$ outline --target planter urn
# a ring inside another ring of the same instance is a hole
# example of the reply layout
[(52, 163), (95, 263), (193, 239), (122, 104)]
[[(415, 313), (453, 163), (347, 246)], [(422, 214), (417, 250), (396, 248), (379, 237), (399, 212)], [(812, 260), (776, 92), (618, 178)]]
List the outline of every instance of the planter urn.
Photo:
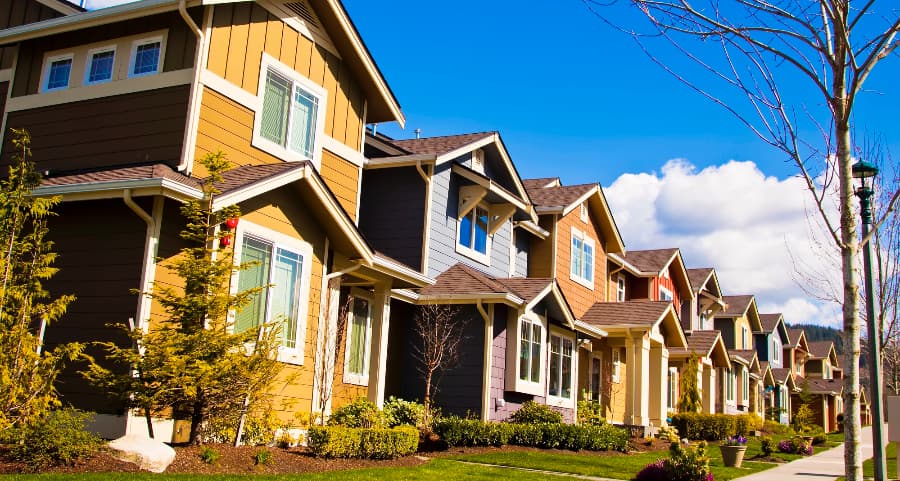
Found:
[(729, 446), (721, 445), (720, 448), (725, 467), (741, 467), (747, 446), (744, 445), (740, 446)]

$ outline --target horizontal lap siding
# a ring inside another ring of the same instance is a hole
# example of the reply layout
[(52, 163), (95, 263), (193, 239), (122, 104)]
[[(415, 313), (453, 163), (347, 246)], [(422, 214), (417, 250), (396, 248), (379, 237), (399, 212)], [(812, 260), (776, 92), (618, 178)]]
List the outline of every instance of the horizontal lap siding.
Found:
[[(234, 166), (254, 165), (283, 162), (282, 160), (252, 146), (251, 142), (254, 122), (253, 112), (245, 107), (210, 89), (205, 89), (203, 93), (198, 128), (196, 148), (196, 158), (200, 158), (207, 154), (221, 150)], [(202, 175), (195, 171), (194, 175)]]
[[(184, 123), (187, 110), (188, 86), (173, 87), (14, 112), (9, 113), (6, 126), (10, 128), (26, 128), (31, 135), (33, 157), (39, 170), (65, 171), (106, 166), (162, 162), (174, 167), (178, 165), (182, 148)], [(3, 149), (3, 162), (8, 163), (12, 145), (6, 140)]]
[[(4, 29), (36, 22), (62, 16), (62, 14), (34, 0), (0, 0), (0, 29)], [(12, 67), (15, 55), (15, 47), (0, 47), (0, 70)]]
[[(168, 30), (162, 71), (166, 72), (184, 69), (192, 67), (196, 42), (195, 36), (189, 32), (186, 23), (176, 11), (102, 26), (65, 33), (24, 42), (20, 47), (12, 96), (16, 97), (38, 93), (45, 52), (58, 50), (161, 30)], [(202, 11), (198, 8), (192, 8), (189, 12), (196, 22), (201, 23)]]
[(358, 199), (360, 167), (357, 166), (327, 151), (323, 151), (320, 173), (323, 179), (330, 189), (335, 195), (341, 205), (350, 217), (356, 222), (357, 203)]
[(425, 203), (425, 184), (414, 167), (402, 167), (398, 168), (367, 170), (363, 172), (359, 225), (362, 232), (375, 249), (417, 270), (421, 269)]
[(213, 23), (207, 69), (254, 95), (258, 94), (261, 61), (263, 51), (327, 90), (328, 94), (325, 116), (325, 133), (355, 150), (360, 151), (365, 98), (357, 82), (341, 59), (308, 39), (253, 1), (214, 6)]
[[(124, 324), (136, 315), (137, 297), (130, 289), (139, 288), (146, 231), (146, 224), (120, 200), (63, 203), (55, 209), (57, 215), (50, 218), (49, 237), (54, 243), (54, 251), (59, 254), (55, 265), (59, 270), (55, 276), (43, 284), (55, 296), (72, 293), (76, 298), (62, 318), (48, 327), (46, 334), (47, 349), (52, 349), (60, 343), (71, 342), (113, 341), (127, 346), (129, 342), (120, 330), (106, 325), (111, 323)], [(63, 397), (63, 402), (79, 408), (98, 412), (119, 413), (123, 406), (103, 396), (71, 368), (60, 376), (57, 386)], [(88, 352), (102, 360), (102, 350), (88, 346)], [(149, 212), (151, 205), (146, 199), (137, 199), (140, 206)]]

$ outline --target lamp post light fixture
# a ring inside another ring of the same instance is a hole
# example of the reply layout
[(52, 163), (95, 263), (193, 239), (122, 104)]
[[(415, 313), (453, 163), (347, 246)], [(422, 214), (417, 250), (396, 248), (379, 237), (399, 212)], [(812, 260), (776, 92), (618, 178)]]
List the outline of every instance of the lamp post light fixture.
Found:
[[(872, 248), (873, 242), (869, 241), (862, 247), (865, 279), (868, 344), (869, 379), (871, 399), (872, 417), (874, 476), (875, 481), (886, 481), (886, 466), (883, 433), (882, 384), (880, 321), (876, 314), (873, 282), (872, 259)], [(879, 172), (876, 166), (863, 160), (859, 160), (852, 167), (853, 178), (860, 179), (860, 186), (854, 191), (860, 202), (862, 225), (862, 238), (867, 237), (873, 218), (871, 200), (874, 193), (874, 178)], [(845, 418), (845, 422), (851, 422)]]

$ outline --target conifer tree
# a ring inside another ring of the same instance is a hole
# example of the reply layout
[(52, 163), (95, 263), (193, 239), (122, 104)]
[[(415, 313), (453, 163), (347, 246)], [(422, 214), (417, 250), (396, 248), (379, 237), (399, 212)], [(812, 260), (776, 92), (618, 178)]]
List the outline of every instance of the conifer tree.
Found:
[(699, 412), (702, 405), (698, 386), (699, 364), (699, 359), (696, 354), (692, 354), (681, 371), (680, 384), (680, 395), (677, 406), (678, 411), (684, 413), (689, 413)]
[(48, 324), (58, 320), (75, 297), (68, 295), (53, 298), (42, 284), (57, 272), (53, 265), (57, 255), (52, 251), (53, 243), (46, 238), (48, 231), (47, 222), (60, 199), (33, 197), (32, 192), (41, 183), (41, 175), (37, 173), (31, 160), (30, 137), (26, 130), (11, 129), (13, 146), (15, 150), (7, 177), (0, 180), (0, 308), (0, 434), (11, 428), (37, 422), (53, 408), (60, 404), (53, 384), (64, 362), (76, 358), (82, 347), (78, 344), (62, 345), (49, 352), (43, 347), (43, 332)]
[(133, 406), (157, 412), (169, 409), (190, 415), (190, 443), (196, 444), (202, 441), (202, 427), (212, 419), (219, 425), (230, 422), (237, 427), (241, 414), (265, 402), (271, 385), (279, 370), (277, 359), (278, 333), (274, 323), (258, 325), (258, 329), (235, 333), (229, 314), (239, 310), (265, 287), (260, 287), (232, 293), (230, 284), (235, 272), (249, 268), (250, 264), (234, 265), (233, 251), (222, 240), (233, 233), (218, 229), (226, 220), (240, 215), (237, 205), (213, 210), (213, 199), (219, 192), (215, 186), (230, 164), (220, 152), (208, 155), (199, 161), (210, 174), (203, 182), (203, 198), (185, 203), (180, 209), (187, 222), (180, 236), (187, 244), (176, 257), (161, 264), (181, 279), (182, 285), (174, 287), (156, 282), (152, 292), (147, 293), (166, 313), (161, 319), (155, 319), (146, 331), (139, 327), (129, 332), (138, 349), (111, 343), (101, 343), (107, 352), (109, 360), (134, 367), (132, 372), (118, 371), (93, 360), (84, 375), (95, 384), (117, 394)]

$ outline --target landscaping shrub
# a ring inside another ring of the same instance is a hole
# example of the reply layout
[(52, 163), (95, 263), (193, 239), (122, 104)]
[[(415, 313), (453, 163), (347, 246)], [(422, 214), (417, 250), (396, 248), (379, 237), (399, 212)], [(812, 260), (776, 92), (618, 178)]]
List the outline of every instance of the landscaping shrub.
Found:
[(603, 410), (600, 403), (594, 400), (587, 398), (578, 401), (577, 408), (577, 424), (582, 425), (602, 425), (606, 423), (606, 419), (602, 415)]
[(202, 449), (199, 456), (204, 463), (212, 465), (216, 463), (221, 456), (221, 454), (216, 450), (212, 448), (207, 446)]
[(273, 459), (273, 453), (267, 449), (260, 449), (255, 452), (254, 457), (254, 464), (264, 466), (269, 464)]
[(479, 420), (467, 419), (451, 416), (435, 421), (434, 432), (445, 442), (451, 446), (501, 446), (508, 443), (513, 433), (512, 425), (505, 423), (483, 422)]
[(758, 430), (763, 426), (760, 418), (753, 414), (741, 414), (732, 416), (734, 419), (734, 433), (729, 434), (729, 436), (739, 435), (743, 436), (747, 436), (751, 433), (749, 432)]
[(766, 436), (760, 438), (760, 447), (762, 455), (767, 457), (772, 455), (774, 448), (774, 442), (772, 438)]
[(811, 455), (813, 452), (812, 444), (808, 442), (798, 435), (791, 438), (783, 440), (777, 445), (780, 452), (791, 454)]
[(526, 424), (496, 423), (450, 417), (436, 421), (434, 430), (449, 446), (500, 446), (504, 444), (575, 450), (590, 450), (595, 451), (612, 450), (625, 451), (628, 441), (628, 433), (624, 429), (608, 424), (597, 426), (586, 426), (557, 423)]
[(673, 426), (661, 426), (657, 435), (659, 439), (666, 440), (670, 442), (680, 442), (680, 438), (679, 433), (677, 428)]
[(558, 424), (562, 423), (562, 415), (548, 406), (530, 401), (526, 401), (521, 408), (511, 415), (509, 419), (509, 423), (520, 424), (537, 424), (554, 423)]
[(665, 468), (665, 459), (660, 459), (646, 466), (635, 476), (634, 481), (668, 481), (668, 475)]
[(779, 435), (784, 435), (793, 434), (793, 430), (790, 425), (782, 424), (775, 421), (768, 420), (763, 423), (762, 431), (768, 434)]
[(336, 458), (350, 458), (389, 459), (407, 455), (415, 452), (418, 446), (419, 434), (416, 428), (409, 426), (401, 426), (389, 429), (383, 428), (353, 428), (341, 426), (327, 426), (325, 427), (310, 427), (308, 435), (308, 447), (317, 457)]
[(706, 455), (706, 442), (702, 441), (695, 447), (688, 446), (673, 442), (670, 446), (670, 457), (664, 460), (663, 465), (667, 475), (667, 480), (672, 481), (713, 481), (713, 476), (709, 467), (709, 459)]
[(373, 403), (364, 397), (359, 397), (352, 402), (339, 408), (333, 412), (328, 421), (328, 425), (333, 426), (339, 426), (355, 428), (382, 428), (387, 426), (388, 424), (385, 414)]
[(85, 430), (86, 423), (93, 417), (89, 414), (78, 410), (68, 408), (51, 411), (43, 418), (35, 419), (33, 423), (11, 429), (1, 435), (4, 441), (10, 444), (9, 455), (12, 459), (22, 462), (34, 469), (55, 465), (71, 465), (77, 460), (85, 458), (97, 452), (102, 444), (101, 438)]
[(693, 440), (717, 441), (732, 436), (736, 435), (735, 422), (735, 415), (718, 414), (684, 413), (678, 413), (672, 417), (672, 424), (681, 436)]
[(399, 399), (392, 396), (385, 401), (383, 411), (386, 422), (389, 427), (394, 427), (404, 425), (419, 427), (424, 425), (426, 416), (426, 409), (424, 404)]

